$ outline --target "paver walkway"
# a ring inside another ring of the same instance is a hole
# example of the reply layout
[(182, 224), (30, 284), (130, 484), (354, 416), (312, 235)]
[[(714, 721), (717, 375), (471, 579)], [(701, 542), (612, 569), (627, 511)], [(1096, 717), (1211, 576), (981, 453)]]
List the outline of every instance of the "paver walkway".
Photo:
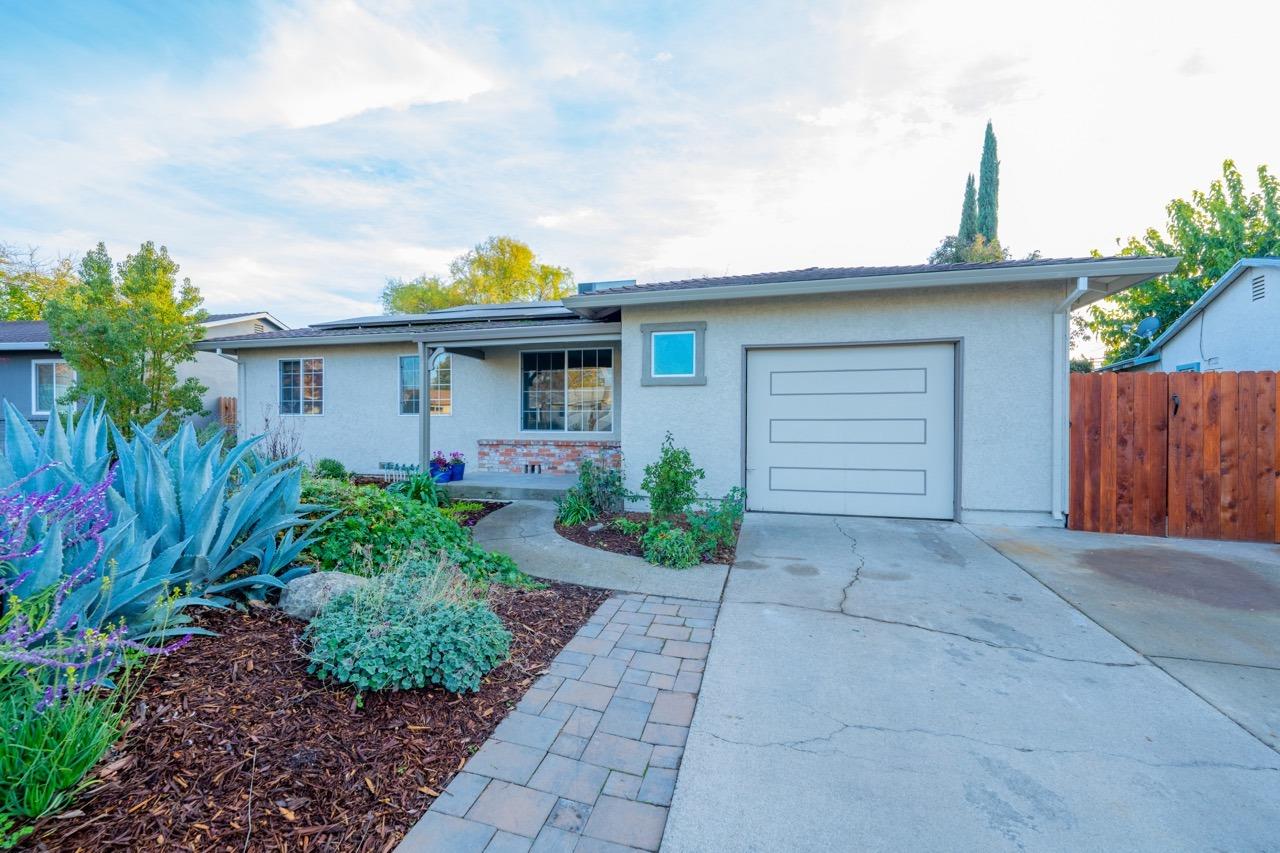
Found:
[(729, 567), (722, 565), (703, 565), (683, 570), (666, 569), (652, 565), (637, 557), (609, 552), (575, 543), (559, 535), (554, 528), (555, 504), (549, 501), (521, 500), (486, 516), (474, 528), (475, 541), (484, 548), (510, 555), (525, 573), (541, 578), (623, 591), (676, 596), (707, 601), (719, 601)]
[(692, 599), (632, 593), (613, 597), (604, 603), (440, 796), (398, 847), (400, 853), (487, 851), (598, 851), (657, 850), (661, 842), (717, 613), (718, 605)]

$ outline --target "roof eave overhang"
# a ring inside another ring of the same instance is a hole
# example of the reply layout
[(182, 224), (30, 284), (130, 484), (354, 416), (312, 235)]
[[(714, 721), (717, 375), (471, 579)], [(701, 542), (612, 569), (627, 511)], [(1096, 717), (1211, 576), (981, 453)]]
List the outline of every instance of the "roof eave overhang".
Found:
[(503, 346), (555, 339), (573, 341), (619, 340), (621, 336), (621, 323), (560, 324), (543, 327), (522, 327), (484, 331), (475, 329), (438, 332), (371, 333), (366, 335), (322, 335), (302, 337), (232, 341), (204, 340), (195, 345), (198, 350), (232, 352), (245, 349), (284, 348), (366, 344), (375, 343), (419, 343), (460, 346)]
[(54, 351), (49, 342), (4, 342), (0, 344), (0, 351), (21, 351), (44, 352), (50, 352)]
[(1114, 280), (1098, 282), (1101, 287), (1090, 287), (1095, 296), (1085, 301), (1100, 299), (1153, 277), (1171, 272), (1179, 262), (1178, 258), (1124, 258), (1085, 262), (933, 272), (925, 271), (892, 275), (856, 277), (809, 281), (796, 281), (612, 293), (606, 290), (595, 294), (572, 296), (564, 300), (565, 305), (585, 317), (597, 317), (626, 306), (721, 300), (938, 287), (1011, 284), (1084, 278)]

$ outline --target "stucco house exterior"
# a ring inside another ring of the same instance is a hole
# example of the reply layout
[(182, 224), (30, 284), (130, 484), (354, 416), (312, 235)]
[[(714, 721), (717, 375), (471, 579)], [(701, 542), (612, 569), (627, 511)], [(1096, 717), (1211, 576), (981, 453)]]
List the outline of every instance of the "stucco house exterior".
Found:
[(1090, 258), (931, 266), (829, 268), (651, 283), (587, 283), (563, 302), (459, 307), (425, 314), (365, 317), (261, 334), (209, 338), (199, 347), (238, 359), (241, 417), (256, 431), (260, 412), (295, 431), (306, 456), (336, 458), (354, 471), (376, 473), (383, 463), (422, 463), (432, 449), (461, 450), (474, 470), (522, 472), (531, 461), (547, 472), (572, 472), (584, 456), (622, 464), (633, 490), (669, 430), (706, 472), (704, 491), (715, 496), (744, 485), (750, 510), (933, 518), (1030, 524), (1060, 522), (1066, 503), (1068, 312), (1172, 269), (1176, 258)]
[(1159, 372), (1266, 371), (1280, 370), (1280, 258), (1243, 258), (1205, 292), (1195, 303), (1137, 356), (1105, 366), (1102, 370)]
[[(75, 380), (75, 373), (51, 344), (48, 325), (41, 321), (24, 322), (0, 322), (0, 397), (8, 401), (31, 422), (46, 422), (55, 402)], [(216, 419), (218, 397), (236, 397), (236, 364), (211, 352), (198, 351), (194, 361), (181, 365), (178, 370), (179, 381), (194, 376), (208, 388), (204, 400), (208, 415), (195, 419), (198, 426)], [(205, 324), (207, 336), (251, 334), (287, 328), (267, 312), (243, 312), (227, 314), (210, 314)], [(0, 412), (0, 426), (4, 416)]]

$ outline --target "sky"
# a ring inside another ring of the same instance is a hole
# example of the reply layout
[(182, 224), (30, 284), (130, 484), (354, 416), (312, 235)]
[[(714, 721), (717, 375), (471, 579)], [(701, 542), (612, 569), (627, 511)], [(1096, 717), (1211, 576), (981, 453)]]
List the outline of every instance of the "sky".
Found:
[(1208, 185), (1230, 157), (1249, 175), (1263, 162), (1280, 169), (1280, 112), (1273, 108), (1276, 64), (1265, 37), (1280, 28), (1280, 4), (1259, 2), (954, 2), (935, 0), (872, 2), (385, 2), (142, 2), (9, 0), (0, 6), (0, 241), (49, 257), (77, 256), (103, 240), (118, 260), (147, 239), (166, 246), (213, 311), (268, 310), (291, 326), (376, 312), (385, 279), (446, 272), (449, 260), (491, 235), (508, 234), (530, 243), (543, 261), (569, 267), (580, 281), (627, 278), (647, 281), (810, 267), (919, 263), (958, 223), (965, 176), (978, 169), (985, 123), (993, 120), (1001, 157), (1000, 238), (1015, 255), (1078, 256), (1164, 223), (1167, 201)]

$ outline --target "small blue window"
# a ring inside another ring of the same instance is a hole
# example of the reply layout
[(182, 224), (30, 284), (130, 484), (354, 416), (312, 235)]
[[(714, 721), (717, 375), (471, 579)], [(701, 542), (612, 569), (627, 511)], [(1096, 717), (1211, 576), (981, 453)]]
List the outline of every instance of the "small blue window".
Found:
[(654, 377), (690, 377), (696, 374), (696, 331), (652, 332), (652, 361), (651, 372)]
[(1176, 372), (1200, 372), (1200, 362), (1190, 362), (1192, 363), (1181, 364), (1176, 366)]

